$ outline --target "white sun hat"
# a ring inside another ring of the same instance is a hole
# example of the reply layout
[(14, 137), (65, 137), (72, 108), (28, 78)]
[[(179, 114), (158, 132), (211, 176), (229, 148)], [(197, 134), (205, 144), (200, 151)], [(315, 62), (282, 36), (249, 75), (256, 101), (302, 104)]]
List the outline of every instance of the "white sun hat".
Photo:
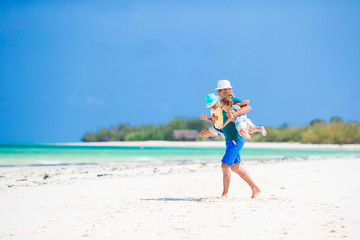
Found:
[(217, 83), (217, 88), (215, 90), (225, 89), (228, 88), (232, 88), (231, 83), (230, 85), (230, 81), (226, 80), (219, 80)]

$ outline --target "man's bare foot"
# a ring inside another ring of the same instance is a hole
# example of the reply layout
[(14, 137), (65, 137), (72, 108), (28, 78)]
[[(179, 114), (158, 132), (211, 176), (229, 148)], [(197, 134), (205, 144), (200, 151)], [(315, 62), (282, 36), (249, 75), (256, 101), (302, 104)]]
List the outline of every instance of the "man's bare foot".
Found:
[(252, 194), (251, 198), (255, 198), (260, 194), (261, 190), (257, 187), (253, 189), (252, 190)]
[(222, 195), (220, 199), (223, 200), (224, 200), (228, 199), (228, 195), (227, 194), (223, 194), (225, 195)]

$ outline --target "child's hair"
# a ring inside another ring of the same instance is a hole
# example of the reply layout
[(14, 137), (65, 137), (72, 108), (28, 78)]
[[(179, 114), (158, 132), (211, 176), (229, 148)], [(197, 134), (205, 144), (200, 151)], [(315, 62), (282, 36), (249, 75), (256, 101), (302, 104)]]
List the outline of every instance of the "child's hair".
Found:
[(230, 98), (232, 97), (227, 97), (223, 98), (220, 102), (224, 105), (226, 105), (232, 107), (234, 105), (234, 101)]

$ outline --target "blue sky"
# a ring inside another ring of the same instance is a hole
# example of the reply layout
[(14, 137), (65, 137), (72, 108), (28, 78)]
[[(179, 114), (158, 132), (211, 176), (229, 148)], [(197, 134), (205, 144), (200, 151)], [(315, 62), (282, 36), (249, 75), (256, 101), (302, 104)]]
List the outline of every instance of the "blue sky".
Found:
[(87, 131), (96, 131), (100, 127), (111, 127), (124, 122), (134, 126), (142, 124), (164, 124), (176, 117), (198, 117), (201, 112), (209, 112), (205, 107), (205, 95), (214, 91), (217, 80), (226, 79), (231, 80), (236, 96), (241, 99), (249, 99), (252, 110), (248, 115), (255, 124), (276, 127), (286, 122), (292, 126), (302, 126), (317, 118), (328, 120), (333, 116), (338, 116), (347, 121), (360, 121), (360, 1), (140, 1), (0, 1), (0, 142), (58, 142), (79, 141)]

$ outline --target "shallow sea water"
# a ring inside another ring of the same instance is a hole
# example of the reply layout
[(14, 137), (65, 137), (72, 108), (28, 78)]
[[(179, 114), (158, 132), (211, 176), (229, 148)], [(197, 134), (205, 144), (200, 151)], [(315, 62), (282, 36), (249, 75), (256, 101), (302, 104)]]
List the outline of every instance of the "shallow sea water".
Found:
[[(111, 146), (78, 146), (50, 144), (40, 144), (0, 144), (0, 166), (5, 167), (27, 165), (60, 165), (83, 164), (92, 164), (128, 162), (147, 162), (170, 161), (177, 162), (200, 161), (220, 161), (225, 151), (225, 147), (208, 148), (200, 147), (137, 147)], [(360, 150), (332, 149), (310, 149), (250, 148), (244, 147), (241, 153), (241, 158), (247, 160), (267, 160), (294, 158), (325, 157), (360, 156)]]

